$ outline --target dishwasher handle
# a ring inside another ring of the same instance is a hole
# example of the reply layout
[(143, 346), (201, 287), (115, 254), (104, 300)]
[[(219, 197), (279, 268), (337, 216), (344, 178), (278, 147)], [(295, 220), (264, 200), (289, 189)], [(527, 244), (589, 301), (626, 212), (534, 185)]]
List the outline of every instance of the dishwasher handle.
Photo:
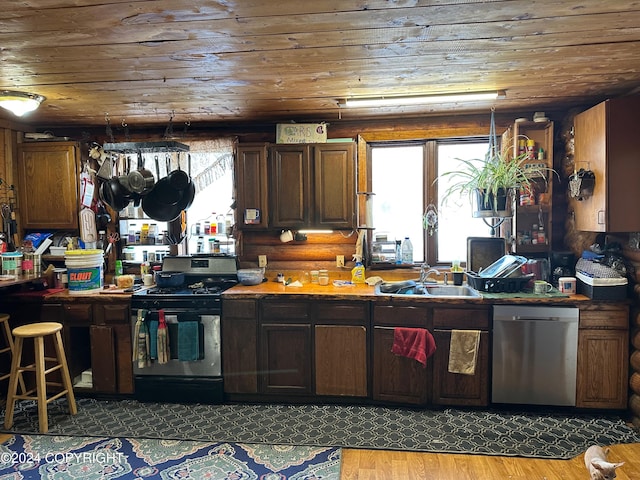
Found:
[(559, 316), (551, 317), (543, 317), (545, 318), (538, 317), (534, 317), (514, 315), (510, 318), (494, 318), (494, 321), (547, 321), (570, 322), (578, 322), (578, 318), (574, 318), (558, 317)]

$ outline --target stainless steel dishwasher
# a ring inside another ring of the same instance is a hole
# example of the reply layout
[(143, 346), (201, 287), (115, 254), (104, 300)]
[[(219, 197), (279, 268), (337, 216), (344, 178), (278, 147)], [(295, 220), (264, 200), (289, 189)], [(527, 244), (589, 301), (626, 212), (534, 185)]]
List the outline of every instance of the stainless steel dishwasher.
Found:
[(492, 398), (493, 403), (528, 404), (568, 406), (575, 406), (576, 396), (576, 376), (579, 310), (572, 307), (536, 306), (517, 306), (499, 305), (493, 308)]

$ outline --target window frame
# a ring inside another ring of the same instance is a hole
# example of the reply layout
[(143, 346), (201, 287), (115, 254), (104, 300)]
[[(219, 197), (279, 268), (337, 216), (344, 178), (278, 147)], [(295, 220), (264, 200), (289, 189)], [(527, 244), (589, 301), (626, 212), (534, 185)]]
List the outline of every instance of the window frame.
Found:
[[(437, 179), (438, 146), (445, 144), (468, 143), (489, 143), (489, 135), (476, 135), (465, 137), (448, 137), (428, 139), (410, 139), (367, 142), (366, 151), (367, 191), (372, 191), (373, 176), (372, 159), (372, 149), (378, 147), (396, 147), (421, 145), (423, 149), (423, 157), (422, 161), (423, 171), (423, 212), (430, 203), (438, 207), (438, 185)], [(424, 250), (423, 254), (425, 263), (437, 267), (443, 267), (449, 264), (437, 261), (438, 243), (438, 235), (430, 236), (424, 228), (422, 231)], [(368, 246), (372, 245), (373, 232), (370, 232)], [(462, 265), (466, 266), (466, 259), (462, 259)]]

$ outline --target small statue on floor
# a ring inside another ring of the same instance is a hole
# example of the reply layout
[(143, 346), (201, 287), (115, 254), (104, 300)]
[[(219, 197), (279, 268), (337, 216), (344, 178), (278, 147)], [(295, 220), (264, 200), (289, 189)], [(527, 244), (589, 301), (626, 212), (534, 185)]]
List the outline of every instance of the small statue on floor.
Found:
[(590, 480), (611, 480), (616, 478), (615, 470), (623, 465), (625, 462), (615, 463), (611, 463), (607, 461), (607, 456), (609, 452), (608, 448), (604, 449), (596, 445), (591, 445), (586, 451), (584, 455), (585, 464), (590, 474)]

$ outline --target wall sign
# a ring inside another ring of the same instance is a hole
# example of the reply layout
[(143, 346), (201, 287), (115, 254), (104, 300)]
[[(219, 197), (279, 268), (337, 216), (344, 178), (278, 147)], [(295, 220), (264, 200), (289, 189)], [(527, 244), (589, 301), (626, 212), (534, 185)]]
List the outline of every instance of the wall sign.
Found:
[(327, 126), (325, 123), (309, 124), (276, 124), (276, 144), (311, 143), (326, 143), (327, 139)]

